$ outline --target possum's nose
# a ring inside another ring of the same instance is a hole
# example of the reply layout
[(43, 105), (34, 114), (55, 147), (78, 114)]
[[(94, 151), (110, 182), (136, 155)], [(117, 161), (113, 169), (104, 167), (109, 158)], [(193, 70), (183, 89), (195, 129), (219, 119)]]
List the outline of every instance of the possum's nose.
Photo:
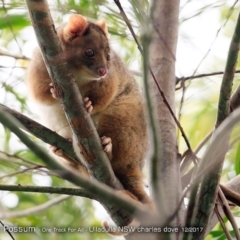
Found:
[(99, 75), (102, 77), (106, 75), (107, 73), (107, 69), (103, 67), (100, 67), (98, 70)]

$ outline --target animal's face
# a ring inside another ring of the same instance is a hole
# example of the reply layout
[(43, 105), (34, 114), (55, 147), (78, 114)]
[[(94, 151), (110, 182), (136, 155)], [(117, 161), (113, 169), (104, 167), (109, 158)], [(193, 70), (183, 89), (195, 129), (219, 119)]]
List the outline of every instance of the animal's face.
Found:
[(110, 50), (108, 41), (107, 36), (107, 31), (105, 23), (101, 22), (100, 21), (100, 25), (93, 23), (87, 22), (82, 16), (78, 15), (74, 15), (73, 19), (70, 18), (69, 22), (65, 25), (60, 33), (62, 34), (63, 44), (62, 42), (65, 57), (72, 68), (80, 74), (83, 78), (91, 80), (95, 80), (99, 79), (103, 77), (107, 74), (110, 62)]

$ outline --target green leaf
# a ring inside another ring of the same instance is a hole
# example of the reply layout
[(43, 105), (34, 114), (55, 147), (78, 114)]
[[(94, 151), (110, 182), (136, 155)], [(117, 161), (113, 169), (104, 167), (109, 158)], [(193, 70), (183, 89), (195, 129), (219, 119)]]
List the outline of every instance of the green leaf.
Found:
[(237, 176), (240, 172), (240, 142), (237, 146), (237, 148), (235, 158), (235, 169)]
[(0, 29), (9, 29), (9, 27), (16, 28), (22, 28), (30, 25), (30, 22), (28, 18), (26, 17), (29, 15), (25, 14), (12, 14), (8, 15), (2, 16), (0, 18)]

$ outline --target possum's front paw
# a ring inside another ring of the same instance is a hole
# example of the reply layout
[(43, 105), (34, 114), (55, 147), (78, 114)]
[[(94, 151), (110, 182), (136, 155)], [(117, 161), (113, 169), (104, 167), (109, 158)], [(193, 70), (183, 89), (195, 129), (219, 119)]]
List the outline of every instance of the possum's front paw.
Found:
[[(65, 157), (65, 155), (62, 149), (55, 147), (57, 146), (50, 145), (49, 150), (54, 154), (57, 156), (61, 157)], [(66, 140), (70, 141), (68, 142), (72, 142), (72, 138), (70, 138)]]
[(50, 91), (52, 95), (53, 98), (57, 98), (57, 95), (55, 87), (54, 87), (53, 83), (50, 83), (49, 85), (50, 87)]
[(101, 143), (103, 147), (104, 153), (105, 151), (110, 161), (112, 158), (112, 142), (111, 138), (104, 136), (102, 137), (101, 138)]
[(86, 97), (82, 100), (84, 101), (84, 105), (86, 109), (88, 112), (89, 113), (91, 113), (93, 109), (92, 103), (89, 98), (90, 97)]
[(63, 150), (56, 147), (57, 146), (52, 146), (52, 144), (49, 148), (50, 151), (56, 155), (60, 157), (63, 156)]

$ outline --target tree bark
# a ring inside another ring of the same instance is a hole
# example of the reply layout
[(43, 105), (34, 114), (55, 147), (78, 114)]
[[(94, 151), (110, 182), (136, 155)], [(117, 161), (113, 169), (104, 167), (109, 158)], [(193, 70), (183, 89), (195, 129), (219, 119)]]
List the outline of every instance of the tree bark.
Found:
[[(175, 73), (175, 57), (178, 33), (179, 0), (166, 0), (162, 1), (153, 1), (151, 7), (153, 31), (151, 44), (150, 45), (150, 54), (149, 58), (152, 71), (168, 102), (174, 113), (175, 111), (175, 80), (176, 82)], [(158, 160), (159, 164), (158, 170), (159, 172), (159, 181), (161, 185), (162, 193), (161, 193), (166, 209), (164, 215), (165, 215), (164, 220), (165, 219), (172, 215), (176, 208), (181, 194), (179, 164), (176, 157), (177, 149), (176, 126), (172, 115), (166, 105), (154, 81), (152, 81), (151, 87), (152, 95), (155, 101), (157, 121), (159, 129), (160, 151), (160, 155)], [(176, 219), (172, 224), (176, 226), (180, 224)]]

